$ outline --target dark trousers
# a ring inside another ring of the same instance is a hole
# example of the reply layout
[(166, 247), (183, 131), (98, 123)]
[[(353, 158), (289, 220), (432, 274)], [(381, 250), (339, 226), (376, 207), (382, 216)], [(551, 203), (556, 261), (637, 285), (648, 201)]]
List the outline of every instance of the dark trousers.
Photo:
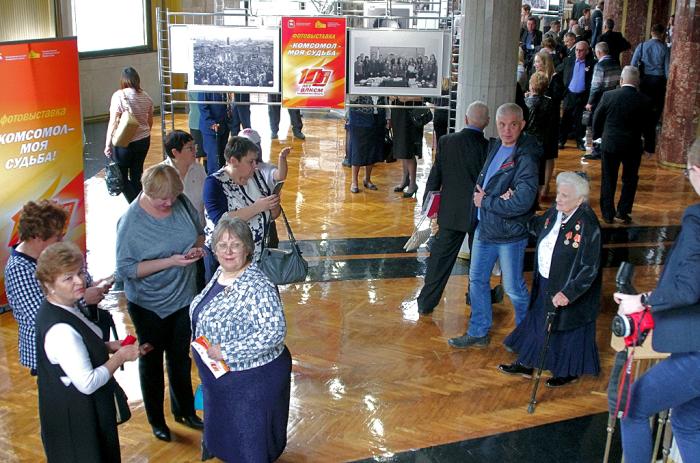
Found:
[(124, 183), (123, 194), (130, 204), (138, 195), (142, 191), (141, 178), (143, 171), (144, 162), (150, 146), (150, 136), (132, 142), (126, 147), (113, 147), (113, 159), (118, 164)]
[(209, 175), (219, 170), (225, 163), (223, 153), (228, 140), (229, 128), (226, 124), (220, 124), (218, 132), (217, 132), (209, 128), (205, 129), (201, 129), (204, 150), (207, 159), (206, 166), (206, 170)]
[(564, 100), (563, 111), (559, 134), (559, 143), (565, 143), (572, 128), (575, 134), (576, 143), (581, 144), (585, 135), (586, 127), (581, 123), (582, 116), (587, 100), (586, 92), (577, 93), (567, 92)]
[(638, 173), (641, 162), (641, 153), (620, 153), (610, 152), (603, 150), (602, 157), (602, 170), (600, 203), (602, 215), (606, 219), (612, 219), (615, 214), (614, 199), (615, 195), (620, 164), (622, 164), (623, 169), (622, 176), (622, 188), (617, 207), (617, 214), (631, 214), (639, 178)]
[(144, 404), (149, 423), (153, 426), (165, 426), (164, 409), (164, 395), (163, 355), (164, 353), (169, 381), (171, 408), (174, 416), (194, 416), (194, 401), (191, 383), (191, 362), (189, 354), (191, 331), (190, 327), (189, 308), (185, 307), (163, 319), (153, 312), (128, 301), (127, 307), (136, 331), (140, 345), (147, 342), (154, 347), (152, 351), (139, 359), (139, 373)]
[(642, 79), (640, 85), (640, 92), (649, 97), (652, 101), (652, 115), (654, 127), (657, 125), (662, 115), (664, 106), (667, 80), (664, 76), (645, 75)]
[[(279, 126), (281, 110), (281, 106), (271, 105), (268, 108), (268, 113), (271, 132), (275, 135), (279, 130)], [(288, 109), (290, 119), (293, 130), (301, 132), (303, 125), (301, 113), (299, 109)], [(280, 102), (281, 100), (280, 95), (269, 95), (269, 102)]]
[(432, 245), (430, 251), (430, 255), (427, 262), (427, 268), (423, 286), (417, 300), (419, 310), (423, 312), (431, 312), (439, 303), (466, 234), (466, 232), (443, 228), (441, 227), (438, 232)]
[(236, 102), (250, 102), (250, 98), (249, 94), (236, 94), (234, 97), (234, 102), (231, 106), (230, 134), (235, 136), (243, 129), (251, 128), (251, 113), (249, 105), (237, 105)]

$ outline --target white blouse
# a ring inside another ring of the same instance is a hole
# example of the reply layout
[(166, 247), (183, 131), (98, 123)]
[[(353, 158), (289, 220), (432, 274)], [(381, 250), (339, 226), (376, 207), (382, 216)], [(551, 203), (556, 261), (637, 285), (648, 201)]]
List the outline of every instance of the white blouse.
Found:
[(540, 242), (537, 250), (538, 268), (539, 274), (544, 278), (549, 278), (549, 275), (551, 267), (551, 262), (555, 245), (562, 227), (571, 218), (578, 208), (577, 208), (563, 220), (563, 213), (558, 210), (556, 220), (549, 232)]
[[(44, 350), (49, 361), (53, 364), (58, 364), (67, 375), (60, 378), (66, 388), (72, 384), (82, 393), (88, 395), (93, 393), (108, 382), (111, 377), (109, 370), (103, 365), (93, 369), (86, 347), (80, 334), (67, 323), (57, 323), (50, 327), (44, 338)], [(81, 321), (101, 338), (102, 334), (100, 328), (90, 321), (76, 308), (54, 304), (78, 317)]]

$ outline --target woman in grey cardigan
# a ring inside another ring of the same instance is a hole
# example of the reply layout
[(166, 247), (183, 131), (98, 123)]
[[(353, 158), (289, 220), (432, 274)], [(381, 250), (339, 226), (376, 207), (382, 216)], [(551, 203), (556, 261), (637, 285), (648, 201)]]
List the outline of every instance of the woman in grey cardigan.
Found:
[(199, 430), (204, 425), (195, 414), (191, 380), (191, 361), (189, 356), (190, 326), (188, 307), (196, 292), (196, 265), (191, 265), (203, 256), (203, 232), (196, 210), (183, 194), (183, 184), (176, 170), (172, 166), (156, 165), (146, 170), (142, 177), (143, 191), (120, 220), (117, 229), (117, 275), (123, 280), (130, 315), (140, 343), (150, 343), (155, 350), (139, 360), (140, 381), (147, 416), (155, 437), (166, 442), (171, 440), (170, 431), (165, 422), (163, 406), (164, 394), (163, 356), (165, 352), (169, 379), (172, 412), (176, 421)]
[(210, 283), (191, 304), (192, 331), (196, 339), (203, 335), (210, 346), (207, 353), (211, 359), (225, 363), (230, 370), (217, 378), (197, 354), (193, 355), (202, 381), (205, 416), (205, 428), (202, 446), (203, 458), (216, 456), (222, 460), (241, 463), (274, 461), (281, 455), (285, 447), (290, 395), (291, 356), (285, 345), (286, 325), (282, 305), (276, 288), (252, 261), (254, 242), (248, 223), (239, 218), (222, 217), (212, 233), (212, 248), (220, 264)]

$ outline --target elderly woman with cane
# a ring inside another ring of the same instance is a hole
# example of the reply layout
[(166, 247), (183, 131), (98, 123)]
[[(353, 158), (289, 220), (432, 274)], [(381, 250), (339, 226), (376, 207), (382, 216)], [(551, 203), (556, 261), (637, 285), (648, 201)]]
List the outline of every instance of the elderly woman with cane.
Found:
[[(600, 271), (601, 251), (601, 234), (598, 219), (587, 202), (590, 188), (588, 180), (581, 175), (573, 172), (562, 172), (557, 177), (557, 189), (556, 206), (549, 209), (544, 215), (533, 218), (530, 224), (531, 232), (538, 237), (531, 301), (529, 310), (525, 318), (504, 341), (506, 348), (519, 354), (517, 360), (510, 364), (502, 364), (497, 367), (503, 373), (531, 378), (535, 366), (539, 368), (541, 361), (540, 353), (545, 349), (543, 368), (552, 372), (552, 377), (545, 382), (548, 387), (562, 387), (575, 381), (583, 374), (597, 375), (600, 370), (599, 356), (596, 344), (595, 323), (600, 307), (601, 279)], [(547, 315), (554, 312), (550, 336), (546, 343)]]

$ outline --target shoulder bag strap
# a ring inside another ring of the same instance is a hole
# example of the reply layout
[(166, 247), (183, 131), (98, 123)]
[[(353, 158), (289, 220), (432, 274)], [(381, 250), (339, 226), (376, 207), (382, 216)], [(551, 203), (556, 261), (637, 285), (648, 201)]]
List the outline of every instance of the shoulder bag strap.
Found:
[[(256, 169), (253, 176), (253, 180), (255, 181), (256, 185), (263, 196), (267, 196), (271, 195), (271, 193), (265, 182), (263, 178), (259, 178), (259, 171)], [(263, 240), (261, 244), (261, 250), (268, 248), (269, 238), (269, 232), (271, 225), (272, 220), (268, 221), (266, 218), (266, 214), (262, 212), (263, 216), (264, 234)]]
[(133, 115), (133, 111), (129, 103), (128, 99), (124, 90), (122, 88), (121, 93), (121, 94), (124, 104), (124, 106), (126, 110), (127, 111)]
[[(188, 200), (182, 193), (178, 195), (177, 200), (181, 202), (182, 203), (189, 218), (195, 229), (195, 231), (199, 236), (199, 228), (197, 227), (198, 219), (196, 220), (190, 209), (187, 204)], [(204, 224), (200, 224), (201, 227)]]

